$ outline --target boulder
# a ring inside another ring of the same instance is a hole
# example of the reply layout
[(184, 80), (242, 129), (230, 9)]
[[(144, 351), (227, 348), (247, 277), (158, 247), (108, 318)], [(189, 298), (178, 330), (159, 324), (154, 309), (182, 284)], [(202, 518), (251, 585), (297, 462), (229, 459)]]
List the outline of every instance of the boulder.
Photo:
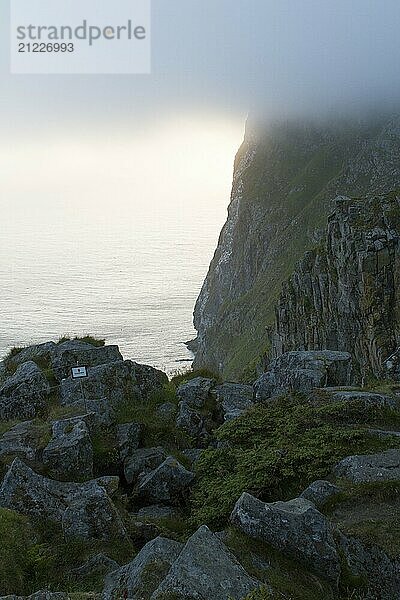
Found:
[(105, 580), (105, 585), (102, 598), (104, 600), (119, 600), (122, 598), (129, 598), (129, 600), (143, 600), (143, 598), (150, 598), (151, 594), (158, 586), (168, 572), (171, 566), (179, 555), (183, 547), (183, 544), (162, 537), (158, 537), (145, 545), (132, 562), (124, 566), (108, 575)]
[(157, 447), (155, 448), (144, 448), (136, 450), (131, 453), (130, 457), (125, 460), (124, 467), (124, 472), (126, 480), (131, 485), (141, 474), (150, 472), (155, 469), (161, 464), (162, 464), (167, 457), (166, 453), (162, 447)]
[(86, 418), (85, 420), (91, 433), (99, 428), (103, 426), (108, 427), (115, 423), (115, 412), (106, 398), (99, 399), (88, 399), (75, 401), (69, 405), (75, 411), (82, 414), (81, 419), (86, 414), (91, 414), (92, 425), (89, 424)]
[(329, 394), (329, 399), (334, 402), (357, 402), (368, 408), (372, 407), (383, 408), (385, 407), (390, 408), (396, 407), (396, 401), (389, 396), (372, 392), (352, 391), (336, 391)]
[(78, 481), (93, 478), (93, 449), (91, 440), (87, 426), (84, 420), (79, 417), (74, 417), (53, 422), (53, 436), (49, 443), (43, 451), (43, 463), (48, 470), (49, 475), (53, 478), (63, 481)]
[(119, 488), (120, 479), (119, 476), (101, 476), (94, 480), (97, 484), (104, 488), (109, 497), (113, 497), (115, 495)]
[(277, 550), (304, 564), (308, 569), (325, 578), (336, 586), (340, 575), (340, 566), (339, 557), (336, 547), (332, 528), (328, 521), (316, 508), (314, 504), (304, 498), (298, 498), (285, 502), (265, 503), (244, 492), (236, 504), (231, 516), (231, 522), (247, 535), (260, 540), (272, 546)]
[(190, 486), (194, 481), (195, 475), (184, 467), (173, 457), (169, 456), (158, 468), (146, 475), (139, 478), (138, 487), (138, 492), (140, 496), (150, 502), (171, 505), (179, 504), (184, 498)]
[(142, 396), (145, 398), (158, 390), (162, 390), (169, 382), (168, 376), (163, 372), (151, 366), (141, 364), (133, 362), (137, 383)]
[(225, 383), (216, 387), (215, 391), (217, 403), (221, 406), (224, 416), (224, 420), (228, 421), (241, 415), (253, 405), (254, 401), (253, 394), (254, 396), (253, 387), (249, 385), (244, 385), (233, 383)]
[(361, 455), (349, 456), (338, 463), (334, 470), (334, 474), (338, 477), (343, 477), (357, 484), (384, 481), (393, 481), (400, 480), (400, 449), (392, 449), (384, 452), (370, 455)]
[(65, 537), (78, 538), (89, 540), (93, 539), (107, 541), (113, 539), (128, 540), (127, 533), (121, 518), (117, 510), (111, 501), (103, 487), (93, 481), (82, 485), (72, 497), (69, 502), (67, 507), (62, 516), (62, 526)]
[(157, 407), (156, 411), (159, 416), (167, 421), (172, 421), (176, 415), (177, 409), (177, 405), (171, 402), (166, 402)]
[(33, 421), (26, 421), (16, 425), (8, 431), (4, 433), (0, 440), (0, 457), (13, 457), (17, 456), (31, 462), (35, 462), (40, 461), (41, 455), (41, 450), (46, 443), (46, 434), (50, 435), (50, 426), (44, 425), (41, 426)]
[(191, 437), (194, 443), (200, 446), (207, 446), (209, 442), (210, 438), (207, 428), (207, 421), (206, 416), (199, 411), (190, 407), (186, 402), (179, 402), (179, 412), (176, 421), (176, 426), (181, 429)]
[(274, 398), (289, 392), (309, 393), (312, 389), (330, 386), (344, 386), (351, 385), (353, 378), (352, 359), (350, 353), (326, 350), (319, 351), (298, 351), (288, 352), (280, 356), (271, 362), (267, 370), (254, 384), (255, 399), (259, 402)]
[(30, 361), (37, 362), (42, 365), (46, 363), (50, 365), (51, 358), (51, 354), (56, 345), (53, 341), (44, 343), (32, 345), (22, 349), (11, 357), (7, 358), (6, 365), (8, 369), (14, 369), (26, 362)]
[(68, 378), (71, 374), (71, 368), (78, 365), (92, 367), (114, 362), (122, 361), (123, 358), (119, 350), (118, 346), (114, 345), (95, 347), (89, 343), (78, 340), (68, 340), (54, 346), (51, 351), (51, 364), (55, 377), (60, 381), (65, 378)]
[(300, 497), (304, 498), (310, 501), (319, 509), (323, 507), (326, 502), (335, 496), (340, 493), (340, 489), (336, 486), (327, 481), (323, 480), (317, 480), (310, 484), (302, 493)]
[(83, 484), (60, 482), (49, 479), (36, 473), (16, 457), (10, 467), (0, 488), (0, 506), (33, 517), (52, 521), (63, 524), (64, 535), (105, 540), (112, 536), (126, 537), (126, 533), (120, 517), (111, 501), (107, 495), (106, 490), (95, 481), (91, 481)]
[(34, 362), (28, 361), (19, 366), (15, 374), (7, 379), (0, 388), (0, 420), (8, 420), (17, 419), (21, 420), (34, 418), (38, 414), (45, 408), (46, 400), (50, 392), (50, 385), (43, 373)]
[(168, 573), (151, 597), (151, 600), (162, 600), (170, 597), (179, 600), (190, 600), (194, 598), (204, 600), (242, 600), (245, 596), (259, 587), (260, 583), (251, 577), (247, 573), (232, 555), (225, 546), (206, 526), (202, 526), (188, 541), (181, 552), (172, 565)]
[(214, 380), (201, 377), (197, 377), (179, 386), (177, 392), (178, 397), (180, 401), (186, 403), (190, 408), (200, 409), (204, 407), (206, 402), (209, 397), (211, 390), (215, 384)]
[(131, 422), (133, 423), (122, 424), (117, 427), (117, 440), (119, 455), (123, 461), (130, 456), (133, 452), (139, 448), (140, 443), (140, 439), (142, 431), (142, 427), (140, 423)]

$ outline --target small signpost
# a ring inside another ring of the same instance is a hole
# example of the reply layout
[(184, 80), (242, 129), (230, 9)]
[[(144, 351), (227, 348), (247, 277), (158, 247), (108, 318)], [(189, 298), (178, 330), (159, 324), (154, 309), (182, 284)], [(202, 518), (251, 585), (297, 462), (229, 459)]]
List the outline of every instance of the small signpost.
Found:
[(72, 367), (71, 371), (72, 373), (72, 378), (75, 379), (87, 378), (88, 376), (88, 371), (86, 366), (79, 366), (75, 367)]
[(87, 411), (86, 399), (85, 397), (83, 385), (83, 379), (88, 377), (88, 368), (85, 366), (75, 366), (77, 367), (72, 367), (71, 370), (72, 379), (79, 379), (80, 381), (80, 385), (83, 403), (84, 403), (85, 410)]

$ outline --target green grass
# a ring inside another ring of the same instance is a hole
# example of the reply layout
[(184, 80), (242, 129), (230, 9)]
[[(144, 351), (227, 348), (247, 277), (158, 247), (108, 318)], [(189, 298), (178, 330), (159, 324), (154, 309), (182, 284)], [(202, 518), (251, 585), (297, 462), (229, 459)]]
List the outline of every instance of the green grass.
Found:
[[(400, 446), (400, 440), (395, 438), (380, 439), (369, 434), (364, 424), (389, 421), (399, 423), (400, 413), (386, 409), (367, 409), (356, 402), (352, 403), (340, 402), (327, 404), (316, 400), (311, 402), (299, 396), (287, 396), (265, 405), (257, 405), (241, 417), (222, 426), (217, 432), (218, 439), (223, 443), (223, 447), (203, 452), (196, 465), (197, 481), (192, 494), (193, 519), (196, 524), (206, 523), (214, 527), (220, 527), (225, 524), (235, 503), (245, 490), (265, 501), (285, 500), (296, 496), (315, 479), (327, 479), (336, 463), (350, 454), (368, 454)], [(353, 426), (346, 423), (359, 423), (360, 426)]]
[(176, 372), (171, 379), (171, 383), (176, 388), (185, 383), (189, 381), (198, 377), (201, 377), (209, 379), (214, 379), (218, 383), (221, 381), (219, 376), (206, 369), (194, 370), (189, 369), (185, 370)]
[(63, 343), (67, 341), (79, 341), (87, 343), (95, 347), (101, 347), (105, 345), (105, 339), (95, 337), (89, 334), (82, 336), (76, 336), (72, 337), (68, 335), (64, 335), (58, 339), (57, 344)]

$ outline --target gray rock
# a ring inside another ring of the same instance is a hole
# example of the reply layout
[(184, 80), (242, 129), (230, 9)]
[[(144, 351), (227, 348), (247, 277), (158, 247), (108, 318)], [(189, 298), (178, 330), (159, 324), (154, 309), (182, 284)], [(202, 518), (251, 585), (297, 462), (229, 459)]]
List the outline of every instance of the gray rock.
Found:
[(146, 544), (132, 562), (124, 566), (110, 574), (106, 577), (102, 600), (119, 600), (122, 598), (129, 598), (129, 600), (143, 600), (143, 598), (149, 598), (152, 593), (158, 586), (168, 572), (171, 566), (179, 555), (184, 545), (165, 538), (159, 537)]
[(79, 567), (71, 570), (70, 575), (79, 582), (84, 578), (102, 576), (104, 577), (110, 573), (120, 568), (120, 565), (115, 561), (103, 553), (99, 553), (91, 557), (83, 564)]
[(335, 468), (334, 473), (337, 477), (342, 477), (348, 479), (354, 483), (364, 483), (384, 481), (393, 481), (400, 480), (400, 449), (392, 449), (384, 452), (370, 455), (360, 455), (350, 456), (340, 461)]
[(256, 590), (261, 585), (256, 580), (249, 576), (224, 545), (206, 526), (202, 526), (188, 541), (182, 551), (176, 559), (165, 578), (152, 595), (150, 600), (162, 600), (170, 595), (177, 600), (190, 600), (194, 598), (204, 600), (241, 600), (252, 591)]
[(336, 495), (340, 493), (340, 489), (336, 486), (327, 481), (323, 480), (317, 480), (310, 484), (302, 493), (300, 497), (304, 498), (312, 502), (318, 509), (322, 508), (327, 501)]
[(127, 458), (124, 464), (124, 472), (126, 480), (131, 485), (141, 474), (149, 472), (155, 469), (161, 464), (163, 463), (167, 456), (163, 448), (159, 447), (154, 448), (144, 448), (134, 451), (129, 458)]
[[(120, 405), (132, 403), (141, 398), (141, 395), (135, 373), (135, 365), (130, 361), (120, 361), (88, 368), (88, 378), (80, 380), (74, 380), (70, 378), (62, 380), (60, 387), (61, 401), (63, 405), (68, 405), (78, 402), (106, 399), (112, 409), (116, 409)], [(92, 405), (88, 406), (88, 410), (93, 410)], [(82, 388), (84, 397), (82, 399)]]
[(73, 538), (77, 537), (88, 540), (93, 539), (108, 541), (112, 539), (128, 540), (128, 536), (120, 515), (108, 496), (104, 488), (93, 481), (82, 485), (70, 500), (67, 507), (62, 516), (62, 525), (64, 536)]
[(382, 408), (380, 407), (394, 408), (396, 405), (396, 401), (391, 397), (376, 393), (356, 391), (341, 391), (331, 394), (330, 399), (334, 402), (359, 402), (367, 408), (373, 407)]
[(22, 349), (11, 357), (7, 359), (6, 367), (9, 369), (14, 369), (19, 366), (28, 361), (38, 362), (42, 365), (47, 363), (50, 365), (52, 351), (56, 345), (54, 342), (47, 342), (45, 343), (32, 345)]
[(102, 398), (100, 399), (92, 399), (78, 400), (68, 405), (73, 409), (82, 413), (83, 416), (85, 413), (93, 415), (92, 416), (93, 425), (91, 427), (85, 418), (85, 420), (91, 433), (103, 425), (107, 427), (113, 425), (115, 421), (115, 412), (106, 398)]
[(142, 396), (146, 398), (154, 392), (161, 390), (169, 383), (169, 379), (165, 373), (151, 366), (141, 364), (134, 362), (135, 376)]
[(166, 518), (175, 517), (177, 513), (175, 508), (169, 506), (155, 505), (145, 507), (141, 508), (137, 513), (137, 517), (140, 519), (162, 519)]
[(180, 464), (175, 458), (170, 456), (156, 469), (148, 474), (141, 477), (138, 484), (138, 492), (140, 496), (151, 502), (172, 505), (179, 504), (185, 496), (190, 486), (194, 481), (195, 475)]
[(297, 498), (288, 502), (263, 503), (245, 492), (236, 504), (231, 516), (231, 522), (248, 535), (272, 545), (275, 549), (301, 562), (308, 568), (336, 585), (340, 575), (340, 565), (332, 528), (326, 518), (315, 508), (314, 504), (303, 498)]
[(170, 402), (166, 402), (156, 408), (157, 412), (159, 416), (168, 421), (173, 420), (175, 416), (177, 411), (177, 407), (174, 403)]
[(210, 394), (211, 390), (215, 384), (214, 380), (201, 377), (197, 377), (179, 386), (177, 392), (179, 400), (187, 404), (189, 407), (197, 409), (203, 408)]
[(139, 448), (142, 428), (141, 424), (132, 422), (133, 423), (122, 424), (117, 427), (117, 440), (120, 459), (124, 460), (130, 456), (133, 452)]
[(325, 350), (319, 351), (298, 351), (288, 352), (272, 361), (267, 370), (254, 384), (255, 397), (257, 402), (268, 400), (292, 391), (304, 393), (308, 393), (315, 388), (339, 385), (351, 385), (353, 377), (352, 370), (352, 361), (350, 353)]
[(200, 446), (207, 446), (209, 442), (210, 436), (207, 430), (206, 420), (206, 416), (199, 411), (190, 407), (186, 402), (179, 402), (179, 412), (176, 421), (176, 426), (181, 429), (191, 437), (194, 443)]
[[(4, 433), (0, 440), (0, 457), (13, 456), (18, 456), (31, 462), (39, 461), (43, 442), (43, 429), (33, 421), (26, 421), (16, 425), (8, 431)], [(50, 426), (48, 426), (48, 432), (50, 436)]]
[(42, 411), (45, 407), (46, 400), (50, 392), (50, 387), (49, 383), (41, 371), (34, 362), (28, 361), (19, 366), (15, 374), (7, 379), (0, 389), (0, 420), (20, 419), (20, 420), (33, 418)]
[(53, 422), (53, 436), (49, 443), (43, 451), (43, 464), (47, 467), (49, 475), (53, 478), (63, 481), (78, 481), (93, 478), (93, 449), (91, 440), (87, 426), (84, 420), (77, 417), (67, 419), (61, 420)]
[(254, 401), (253, 395), (254, 397), (253, 387), (249, 385), (244, 385), (232, 383), (225, 383), (216, 387), (215, 391), (217, 402), (221, 405), (224, 416), (224, 420), (228, 421), (241, 415), (253, 405)]
[(91, 538), (105, 540), (112, 536), (126, 537), (126, 533), (120, 517), (104, 488), (94, 481), (83, 484), (60, 482), (49, 479), (37, 474), (20, 460), (16, 458), (9, 469), (0, 488), (0, 506), (36, 518), (46, 519), (63, 525), (64, 535), (71, 536), (80, 536), (86, 539)]
[(399, 560), (389, 558), (380, 547), (370, 545), (366, 546), (358, 540), (354, 538), (348, 538), (342, 535), (339, 537), (339, 544), (342, 556), (345, 561), (347, 571), (356, 579), (368, 582), (361, 596), (367, 600), (392, 600), (400, 598), (400, 564)]
[(78, 365), (92, 367), (114, 362), (122, 361), (123, 359), (118, 347), (114, 345), (96, 347), (88, 343), (78, 340), (68, 340), (53, 347), (51, 353), (51, 364), (54, 374), (59, 381), (71, 375), (71, 368)]

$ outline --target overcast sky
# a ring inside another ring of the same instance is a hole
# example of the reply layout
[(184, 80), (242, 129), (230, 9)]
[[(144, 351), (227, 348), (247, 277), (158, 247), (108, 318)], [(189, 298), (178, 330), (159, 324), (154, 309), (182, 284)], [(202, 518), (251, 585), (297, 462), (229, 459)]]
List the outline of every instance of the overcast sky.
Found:
[(122, 127), (142, 123), (146, 114), (152, 122), (184, 111), (208, 114), (233, 114), (241, 118), (256, 106), (268, 115), (275, 115), (344, 107), (358, 108), (362, 105), (394, 102), (400, 95), (400, 2), (396, 0), (153, 0), (153, 74), (148, 76), (21, 76), (8, 74), (8, 2), (3, 0), (0, 7), (2, 51), (0, 55), (1, 67), (0, 121), (3, 131), (29, 128), (37, 125), (48, 130), (69, 127), (78, 121), (96, 127), (111, 124)]

